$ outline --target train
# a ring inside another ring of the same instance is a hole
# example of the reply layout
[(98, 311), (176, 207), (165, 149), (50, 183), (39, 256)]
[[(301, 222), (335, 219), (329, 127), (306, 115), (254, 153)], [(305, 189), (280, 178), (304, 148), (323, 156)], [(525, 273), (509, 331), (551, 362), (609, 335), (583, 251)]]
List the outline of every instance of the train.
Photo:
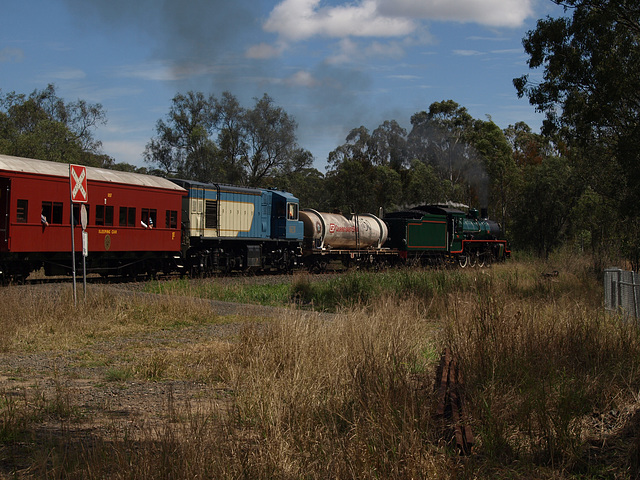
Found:
[(300, 208), (299, 200), (292, 194), (277, 190), (206, 183), (90, 167), (86, 167), (87, 201), (82, 205), (71, 201), (69, 164), (4, 155), (0, 155), (0, 279), (3, 283), (24, 281), (31, 273), (43, 269), (46, 276), (68, 275), (72, 270), (72, 247), (79, 262), (85, 248), (86, 272), (104, 275), (132, 276), (178, 273), (191, 276), (207, 276), (217, 272), (264, 271), (290, 272), (298, 268), (321, 272), (335, 261), (347, 267), (362, 266), (457, 264), (461, 267), (484, 265), (507, 258), (510, 254), (507, 242), (502, 238), (499, 225), (473, 209), (466, 213), (449, 205), (425, 205), (385, 215), (332, 213)]

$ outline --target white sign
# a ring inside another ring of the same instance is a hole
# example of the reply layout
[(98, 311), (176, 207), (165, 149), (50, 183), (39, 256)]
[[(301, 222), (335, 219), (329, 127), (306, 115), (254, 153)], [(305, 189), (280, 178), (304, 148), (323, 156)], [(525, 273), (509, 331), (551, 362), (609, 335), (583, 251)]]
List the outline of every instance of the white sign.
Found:
[(81, 224), (83, 231), (86, 230), (88, 219), (86, 207), (84, 203), (81, 206), (80, 210), (80, 214)]

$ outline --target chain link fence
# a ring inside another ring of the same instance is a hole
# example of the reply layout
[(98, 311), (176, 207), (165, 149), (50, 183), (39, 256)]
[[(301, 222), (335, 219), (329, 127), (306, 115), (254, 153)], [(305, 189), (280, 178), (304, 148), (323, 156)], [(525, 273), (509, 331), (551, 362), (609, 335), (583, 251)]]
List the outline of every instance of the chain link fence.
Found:
[(619, 312), (626, 316), (640, 318), (640, 274), (632, 271), (625, 271), (621, 269), (612, 268), (604, 271), (604, 277), (605, 309), (612, 312)]

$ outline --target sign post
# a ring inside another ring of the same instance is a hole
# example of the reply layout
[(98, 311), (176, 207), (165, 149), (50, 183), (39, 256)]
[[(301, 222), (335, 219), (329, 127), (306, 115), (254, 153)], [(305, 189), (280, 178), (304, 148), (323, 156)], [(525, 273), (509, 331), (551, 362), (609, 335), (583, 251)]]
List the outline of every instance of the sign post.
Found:
[(88, 255), (88, 234), (86, 230), (88, 220), (88, 216), (85, 204), (83, 202), (81, 205), (80, 212), (82, 231), (82, 241), (83, 263), (83, 285), (84, 299), (86, 303), (86, 258)]
[[(75, 237), (74, 233), (75, 225), (73, 209), (74, 203), (86, 203), (88, 199), (87, 174), (85, 166), (71, 165), (70, 163), (69, 168), (70, 194), (71, 202), (70, 210), (71, 236), (72, 261), (73, 279), (73, 285), (74, 305), (77, 305), (76, 280), (75, 247)], [(85, 290), (85, 300), (86, 298), (86, 269), (83, 269)], [(84, 264), (84, 255), (83, 257), (83, 266)], [(83, 232), (84, 234), (84, 225)]]

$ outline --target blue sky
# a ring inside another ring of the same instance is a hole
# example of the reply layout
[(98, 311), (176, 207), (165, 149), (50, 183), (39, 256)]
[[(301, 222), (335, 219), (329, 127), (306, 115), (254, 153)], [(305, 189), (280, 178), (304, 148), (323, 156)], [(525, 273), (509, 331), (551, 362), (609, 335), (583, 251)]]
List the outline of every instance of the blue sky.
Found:
[(167, 115), (174, 94), (193, 90), (218, 96), (229, 90), (246, 107), (252, 106), (254, 98), (266, 93), (298, 121), (298, 144), (313, 153), (316, 167), (324, 172), (328, 153), (343, 142), (350, 129), (363, 125), (372, 130), (386, 120), (395, 120), (409, 130), (412, 114), (427, 109), (433, 102), (451, 99), (466, 107), (474, 118), (490, 118), (503, 128), (522, 120), (538, 132), (542, 118), (525, 99), (518, 99), (511, 79), (529, 73), (521, 41), (528, 30), (534, 29), (537, 19), (562, 14), (561, 9), (548, 0), (271, 0), (6, 0), (0, 20), (0, 91), (28, 94), (53, 82), (59, 95), (67, 101), (81, 99), (104, 105), (108, 122), (93, 133), (103, 144), (103, 151), (118, 161), (143, 166), (142, 152), (154, 133), (157, 120)]

